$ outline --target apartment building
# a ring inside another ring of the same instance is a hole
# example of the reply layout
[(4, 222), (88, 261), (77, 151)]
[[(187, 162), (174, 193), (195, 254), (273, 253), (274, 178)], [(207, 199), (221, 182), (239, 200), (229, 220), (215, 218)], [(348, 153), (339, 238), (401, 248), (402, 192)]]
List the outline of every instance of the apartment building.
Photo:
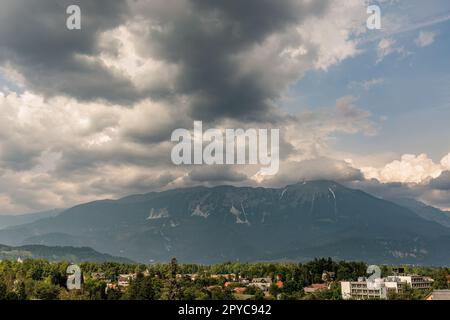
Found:
[(372, 282), (361, 279), (358, 279), (358, 281), (341, 281), (341, 290), (342, 298), (346, 300), (351, 299), (363, 300), (376, 299), (386, 299), (388, 290), (384, 282), (379, 279), (381, 281), (376, 281)]
[(406, 282), (411, 288), (418, 290), (428, 290), (432, 288), (432, 285), (434, 280), (428, 277), (425, 277), (417, 275), (407, 275), (405, 276), (398, 276), (402, 282)]
[(358, 281), (345, 281), (341, 282), (341, 291), (343, 299), (356, 299), (360, 300), (367, 299), (387, 299), (389, 292), (401, 293), (407, 285), (416, 290), (427, 290), (431, 288), (433, 280), (429, 278), (416, 275), (405, 275), (403, 276), (390, 276), (385, 278), (375, 279), (374, 281), (370, 281), (365, 278), (359, 278)]

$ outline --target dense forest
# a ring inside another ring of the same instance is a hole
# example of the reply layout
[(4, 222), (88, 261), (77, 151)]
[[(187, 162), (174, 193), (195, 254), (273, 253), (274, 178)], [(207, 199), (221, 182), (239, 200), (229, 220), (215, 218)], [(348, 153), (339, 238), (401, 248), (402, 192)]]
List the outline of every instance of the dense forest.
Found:
[[(47, 300), (61, 299), (110, 300), (126, 299), (131, 300), (220, 300), (224, 299), (229, 300), (244, 298), (251, 299), (281, 299), (285, 300), (312, 299), (341, 299), (340, 280), (354, 280), (366, 274), (367, 264), (360, 262), (333, 261), (331, 258), (315, 260), (307, 263), (245, 263), (233, 262), (211, 265), (178, 264), (176, 258), (166, 264), (153, 264), (149, 265), (111, 262), (98, 263), (86, 262), (79, 264), (82, 272), (81, 289), (67, 290), (67, 272), (68, 262), (51, 262), (40, 259), (29, 259), (22, 261), (5, 260), (0, 262), (0, 300), (42, 299)], [(433, 285), (435, 289), (448, 289), (447, 279), (450, 273), (449, 268), (415, 267), (405, 267), (405, 272), (432, 277), (435, 281)], [(256, 286), (247, 286), (241, 295), (235, 295), (236, 288), (242, 286), (237, 280), (230, 280), (230, 274), (240, 279), (270, 278), (275, 280), (265, 292)], [(427, 293), (407, 290), (401, 295), (392, 296), (391, 299), (422, 299)], [(313, 284), (328, 283), (328, 289), (306, 294), (303, 289)], [(125, 274), (135, 275), (126, 286), (122, 287), (116, 285), (120, 277)], [(382, 266), (382, 276), (392, 275), (393, 266)], [(333, 275), (333, 279), (324, 278), (324, 273)]]

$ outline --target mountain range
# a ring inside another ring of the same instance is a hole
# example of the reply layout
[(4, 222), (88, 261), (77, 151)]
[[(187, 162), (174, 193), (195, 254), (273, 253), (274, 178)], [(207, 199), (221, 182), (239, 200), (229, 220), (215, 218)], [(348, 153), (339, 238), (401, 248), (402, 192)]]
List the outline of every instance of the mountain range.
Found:
[(11, 260), (22, 259), (22, 260), (30, 258), (37, 259), (45, 259), (49, 261), (66, 261), (74, 263), (79, 263), (84, 261), (95, 262), (112, 262), (131, 263), (131, 260), (106, 254), (100, 253), (90, 248), (84, 247), (51, 247), (39, 245), (30, 245), (15, 247), (0, 245), (0, 260)]
[(411, 203), (402, 205), (378, 198), (359, 190), (350, 189), (332, 181), (310, 181), (287, 186), (283, 188), (261, 188), (222, 186), (210, 188), (204, 187), (194, 187), (130, 196), (116, 200), (103, 200), (79, 205), (63, 211), (56, 216), (0, 230), (0, 243), (11, 245), (82, 246), (91, 247), (98, 251), (142, 262), (166, 261), (175, 256), (182, 262), (211, 263), (227, 261), (303, 261), (322, 256), (338, 259), (359, 260), (380, 264), (387, 263), (450, 265), (450, 229), (445, 221), (449, 214), (436, 209), (431, 213)]
[(18, 215), (8, 215), (6, 214), (0, 215), (0, 229), (6, 228), (12, 226), (33, 222), (43, 218), (52, 217), (56, 216), (64, 210), (61, 209), (55, 209), (51, 210), (43, 211), (38, 212)]
[(394, 198), (390, 200), (411, 210), (416, 213), (421, 217), (427, 220), (436, 222), (450, 228), (450, 212), (442, 211), (434, 207), (425, 204), (421, 202), (414, 199), (408, 198)]

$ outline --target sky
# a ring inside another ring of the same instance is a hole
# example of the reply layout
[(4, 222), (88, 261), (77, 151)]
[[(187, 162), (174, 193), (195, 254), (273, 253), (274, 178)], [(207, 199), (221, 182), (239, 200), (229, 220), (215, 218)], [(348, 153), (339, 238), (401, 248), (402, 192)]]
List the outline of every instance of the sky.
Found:
[[(450, 3), (445, 0), (315, 1), (303, 0), (222, 0), (144, 0), (110, 1), (3, 0), (0, 21), (0, 214), (17, 214), (55, 208), (65, 208), (88, 201), (197, 185), (221, 185), (281, 187), (304, 180), (331, 179), (385, 198), (410, 197), (450, 211)], [(193, 121), (202, 121), (205, 128), (280, 128), (280, 169), (278, 175), (255, 179), (255, 165), (175, 166), (171, 161), (171, 133), (178, 128), (193, 129)], [(381, 31), (366, 28), (367, 6), (375, 4), (381, 8)], [(75, 3), (81, 8), (81, 30), (68, 30), (66, 7)]]

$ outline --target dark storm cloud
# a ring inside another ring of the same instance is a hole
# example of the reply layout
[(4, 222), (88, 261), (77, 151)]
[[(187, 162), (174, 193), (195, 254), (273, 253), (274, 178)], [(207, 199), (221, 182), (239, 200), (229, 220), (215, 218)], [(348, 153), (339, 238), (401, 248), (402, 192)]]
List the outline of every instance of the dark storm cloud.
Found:
[[(101, 62), (84, 60), (79, 57), (85, 55), (92, 56), (97, 52), (97, 38), (100, 32), (114, 28), (124, 22), (127, 11), (127, 7), (124, 1), (99, 0), (93, 1), (75, 0), (41, 0), (37, 1), (19, 0), (3, 0), (0, 12), (0, 64), (7, 63), (11, 65), (24, 76), (28, 89), (36, 90), (48, 96), (63, 94), (69, 95), (82, 100), (105, 99), (110, 101), (126, 103), (138, 98), (137, 92), (128, 81), (107, 69)], [(82, 8), (82, 30), (67, 30), (66, 25), (66, 8), (74, 3)]]
[(181, 66), (181, 71), (175, 86), (178, 93), (191, 95), (191, 116), (200, 120), (208, 120), (224, 117), (256, 120), (269, 119), (275, 115), (270, 111), (272, 102), (280, 96), (284, 88), (284, 83), (269, 81), (261, 81), (261, 77), (271, 77), (272, 67), (269, 62), (263, 66), (263, 70), (247, 74), (240, 74), (240, 65), (236, 61), (237, 57), (254, 46), (259, 45), (271, 35), (283, 31), (290, 26), (300, 23), (307, 16), (320, 15), (325, 9), (329, 1), (298, 1), (294, 0), (272, 1), (268, 0), (184, 1), (138, 1), (136, 13), (151, 24), (157, 24), (156, 28), (151, 28), (147, 36), (148, 49), (158, 58)]
[[(188, 95), (190, 103), (190, 117), (201, 120), (211, 120), (225, 117), (256, 120), (275, 121), (281, 115), (273, 111), (273, 103), (293, 79), (285, 79), (293, 76), (273, 75), (275, 64), (267, 63), (248, 73), (240, 74), (241, 66), (236, 59), (248, 50), (262, 44), (270, 35), (283, 33), (287, 29), (302, 22), (307, 17), (319, 16), (324, 13), (330, 1), (282, 0), (220, 0), (173, 0), (131, 1), (45, 0), (36, 1), (20, 0), (3, 0), (0, 15), (0, 65), (7, 63), (24, 76), (27, 88), (40, 92), (47, 96), (68, 95), (83, 101), (101, 99), (114, 103), (129, 105), (145, 98), (165, 99), (175, 95)], [(138, 40), (143, 58), (163, 61), (179, 67), (180, 72), (172, 79), (173, 83), (163, 88), (137, 88), (135, 83), (118, 71), (108, 67), (98, 58), (101, 50), (107, 50), (110, 56), (114, 56), (114, 45), (99, 47), (99, 36), (102, 32), (134, 23), (132, 31)], [(66, 30), (66, 7), (73, 4), (80, 5), (82, 12), (82, 30)]]
[(126, 145), (116, 145), (105, 147), (94, 148), (96, 149), (76, 146), (61, 148), (61, 158), (56, 167), (54, 173), (60, 177), (64, 177), (74, 173), (98, 169), (103, 165), (126, 166), (124, 165), (151, 166), (155, 167), (160, 166), (171, 166), (172, 164), (170, 157), (170, 145), (162, 145), (156, 146), (148, 150), (136, 149), (135, 146)]
[[(175, 167), (169, 158), (173, 145), (169, 140), (172, 131), (177, 128), (193, 129), (193, 120), (203, 120), (205, 128), (280, 128), (280, 153), (282, 164), (277, 182), (283, 186), (304, 179), (333, 179), (341, 181), (361, 179), (361, 172), (344, 162), (322, 159), (300, 163), (284, 163), (288, 157), (307, 159), (322, 156), (327, 139), (335, 132), (353, 133), (368, 130), (368, 112), (355, 112), (350, 100), (333, 108), (290, 116), (276, 106), (286, 89), (308, 70), (319, 68), (322, 51), (329, 52), (327, 36), (314, 41), (306, 35), (317, 28), (320, 35), (328, 30), (327, 23), (334, 10), (330, 0), (120, 0), (3, 0), (0, 12), (0, 71), (21, 88), (22, 94), (8, 93), (0, 97), (3, 115), (0, 119), (0, 189), (6, 197), (0, 197), (0, 204), (17, 212), (34, 208), (64, 207), (95, 199), (191, 185), (260, 185), (252, 177), (258, 168), (204, 167)], [(79, 4), (82, 11), (82, 31), (66, 30), (66, 9), (69, 4)], [(350, 55), (337, 51), (337, 61)], [(319, 17), (313, 27), (308, 19)], [(112, 102), (130, 107), (110, 106)], [(300, 33), (296, 28), (306, 21)]]

